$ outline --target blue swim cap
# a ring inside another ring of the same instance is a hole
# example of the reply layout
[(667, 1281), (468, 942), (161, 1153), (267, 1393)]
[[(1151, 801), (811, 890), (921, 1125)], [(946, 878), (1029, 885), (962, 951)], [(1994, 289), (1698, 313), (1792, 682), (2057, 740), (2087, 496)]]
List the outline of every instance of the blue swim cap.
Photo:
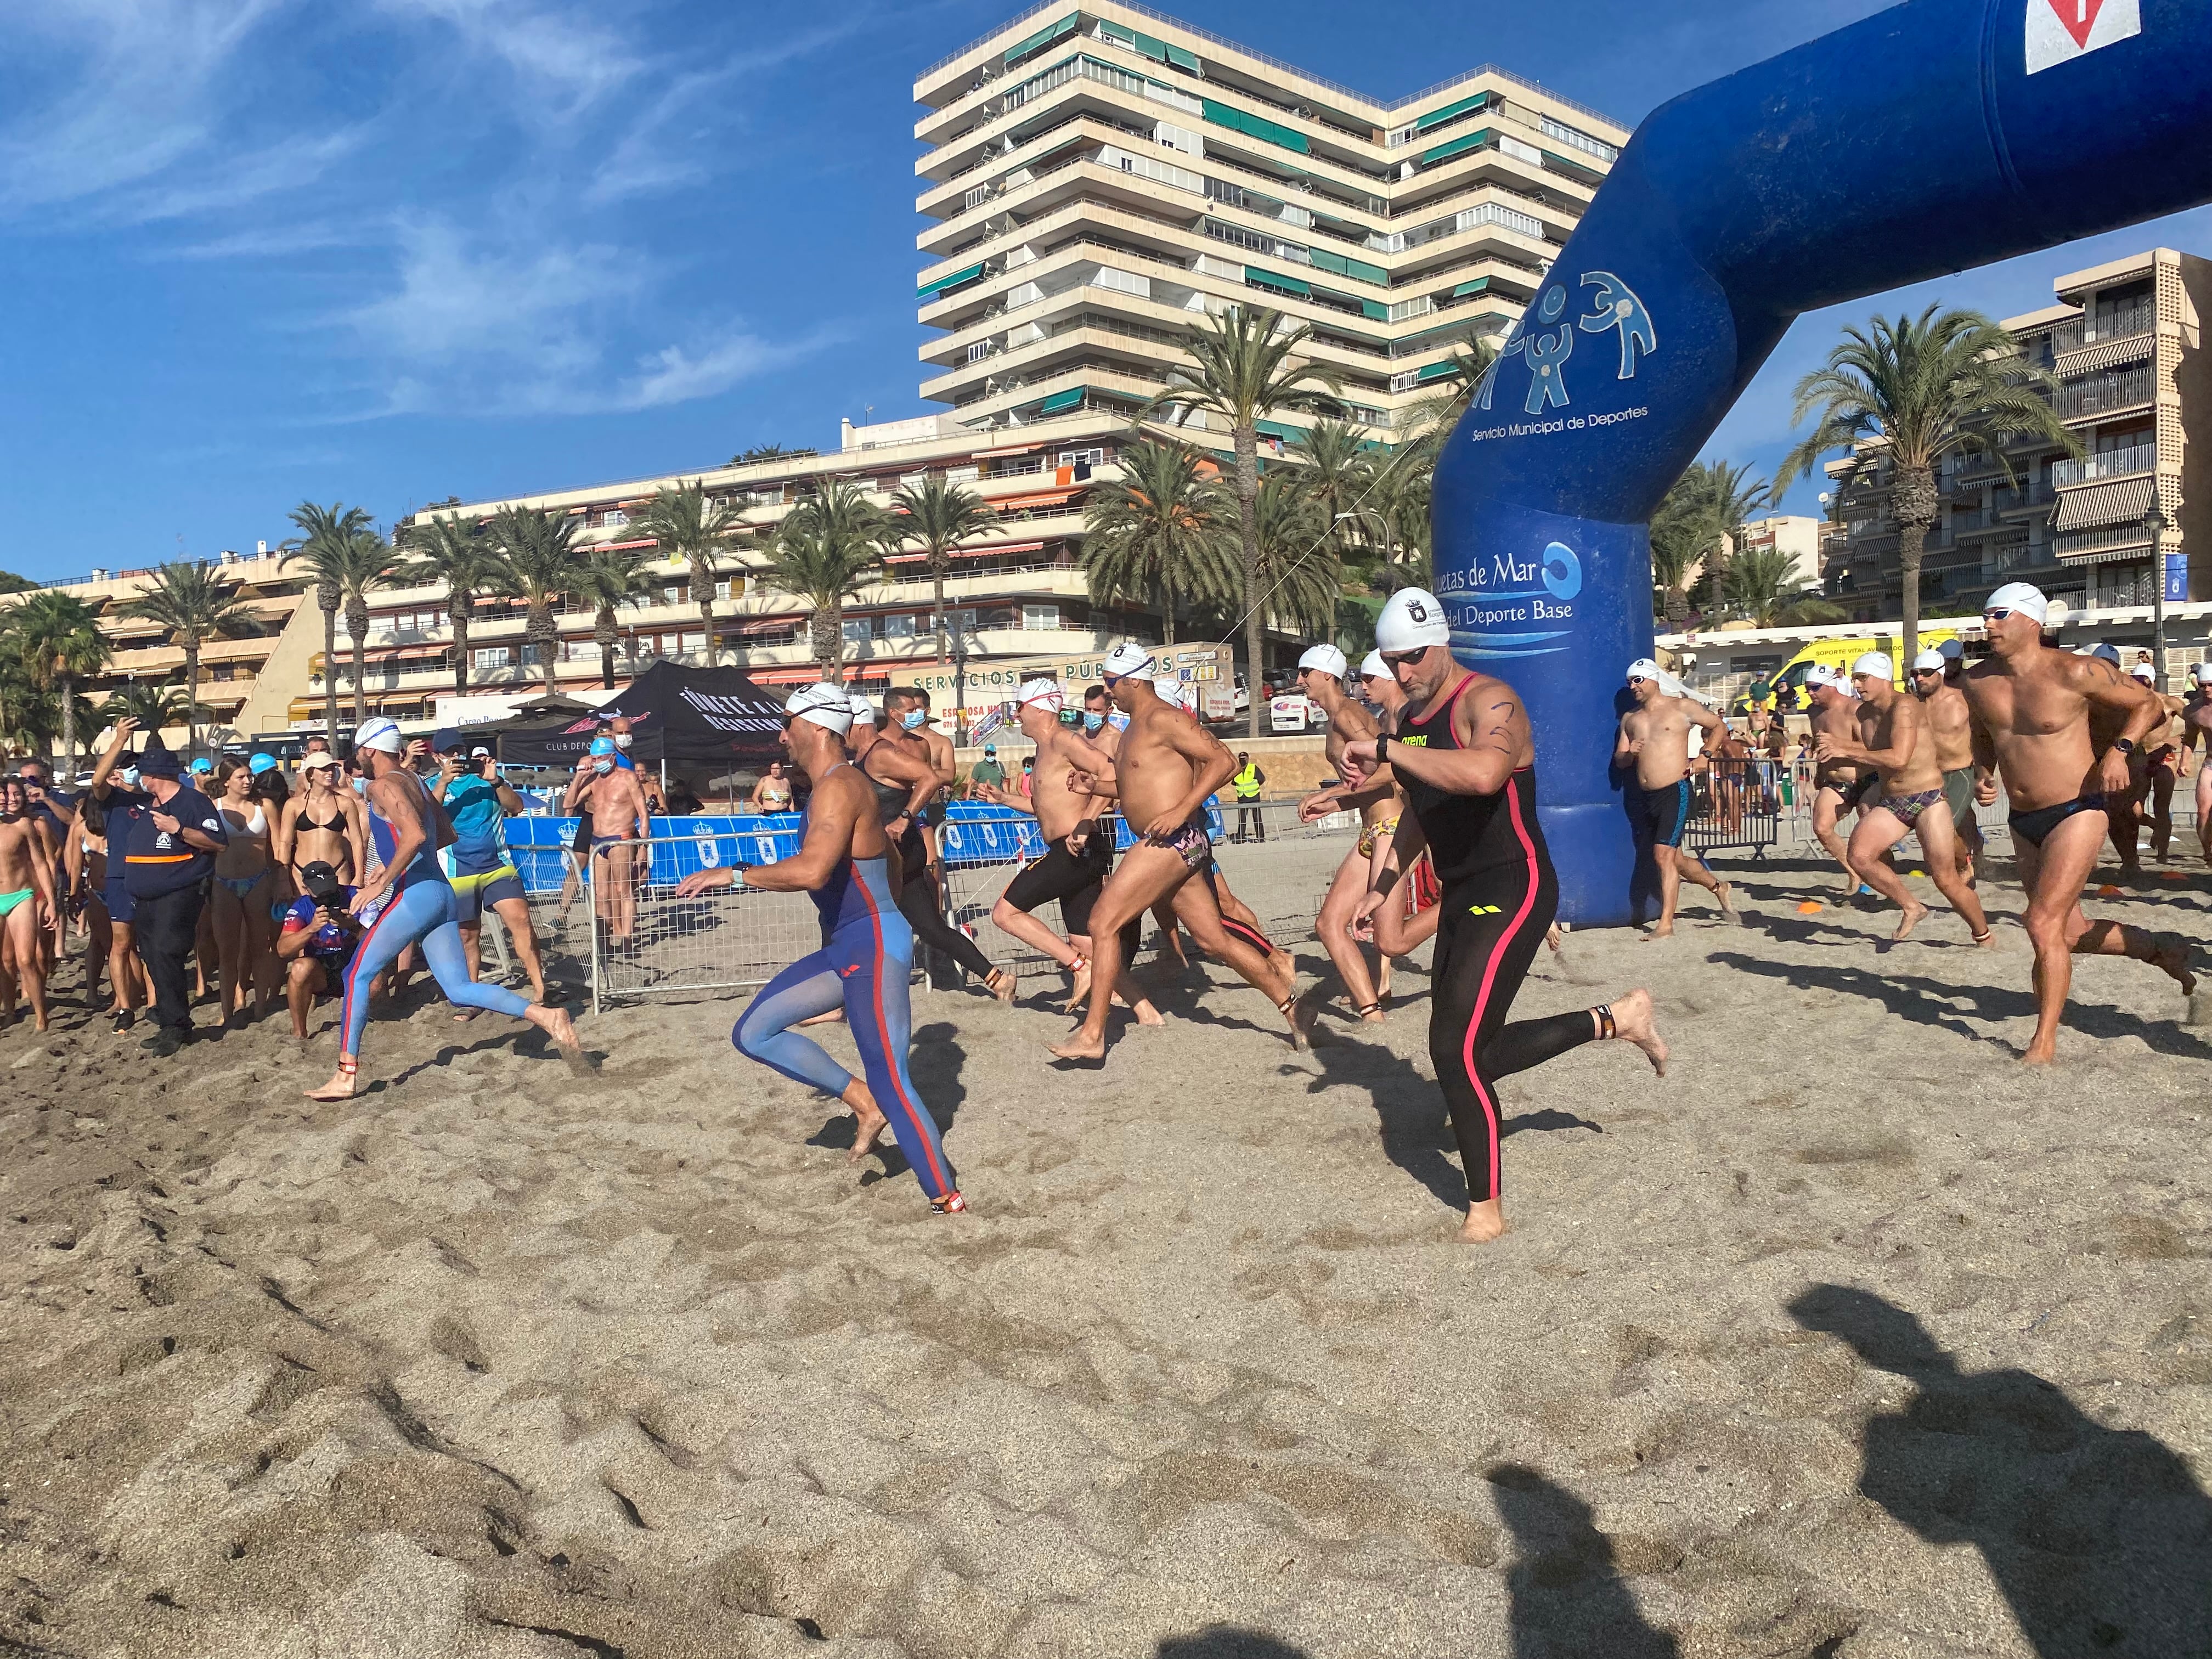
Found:
[(600, 736), (592, 740), (588, 751), (592, 757), (612, 756), (617, 753), (617, 746), (611, 737)]
[(191, 763), (190, 770), (196, 775), (211, 774), (214, 763), (207, 757), (202, 757), (194, 759)]
[(274, 757), (265, 753), (258, 752), (252, 757), (249, 762), (249, 772), (257, 775), (276, 769), (277, 763)]

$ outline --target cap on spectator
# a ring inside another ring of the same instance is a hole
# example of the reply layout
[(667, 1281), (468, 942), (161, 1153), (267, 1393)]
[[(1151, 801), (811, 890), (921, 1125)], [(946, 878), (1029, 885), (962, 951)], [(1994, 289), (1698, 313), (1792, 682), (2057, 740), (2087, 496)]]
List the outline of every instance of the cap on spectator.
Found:
[(248, 764), (250, 773), (257, 775), (276, 769), (278, 763), (274, 757), (264, 752), (257, 752), (250, 757)]
[(157, 735), (150, 735), (143, 752), (138, 757), (137, 769), (143, 776), (177, 779), (181, 775), (181, 769), (176, 758)]
[(337, 769), (340, 764), (339, 759), (327, 750), (306, 754), (301, 762), (302, 772), (323, 769)]
[(1964, 646), (1962, 641), (1954, 637), (1942, 641), (1937, 649), (1942, 657), (1954, 660), (1963, 659)]
[(190, 769), (194, 775), (210, 775), (213, 770), (213, 763), (208, 757), (198, 757), (191, 761)]
[(488, 747), (478, 745), (472, 748), (470, 751), (471, 758), (491, 758), (492, 752)]

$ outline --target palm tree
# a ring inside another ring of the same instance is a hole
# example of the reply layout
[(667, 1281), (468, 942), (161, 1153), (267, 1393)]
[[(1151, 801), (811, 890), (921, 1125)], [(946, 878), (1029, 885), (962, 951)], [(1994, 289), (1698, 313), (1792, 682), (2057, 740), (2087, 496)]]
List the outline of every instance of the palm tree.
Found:
[(541, 668), (545, 693), (554, 691), (557, 626), (554, 615), (562, 598), (574, 592), (581, 574), (581, 559), (573, 543), (580, 520), (566, 513), (522, 507), (501, 508), (491, 521), (489, 536), (501, 556), (500, 591), (526, 603), (526, 636)]
[(951, 483), (943, 471), (931, 471), (920, 486), (904, 485), (893, 495), (890, 532), (896, 545), (918, 545), (924, 553), (933, 583), (933, 619), (936, 659), (943, 662), (948, 652), (945, 617), (945, 585), (955, 549), (994, 524), (996, 516), (976, 493), (963, 484)]
[(1814, 429), (1783, 460), (1777, 489), (1812, 470), (1824, 453), (1840, 449), (1850, 453), (1842, 483), (1850, 483), (1863, 468), (1885, 455), (1894, 473), (1891, 511), (1899, 528), (1904, 661), (1917, 652), (1921, 568), (1927, 533), (1940, 509), (1934, 473), (1947, 453), (1995, 453), (2009, 482), (2013, 470), (1998, 446), (2006, 440), (2027, 439), (2079, 455), (2081, 447), (2056, 415), (2051, 378), (2027, 361), (2014, 336), (1979, 313), (1930, 306), (1917, 319), (1873, 319), (1867, 331), (1848, 327), (1823, 368), (1804, 377), (1796, 387), (1792, 425), (1814, 417)]
[(1724, 596), (1731, 611), (1752, 620), (1759, 627), (1771, 626), (1778, 612), (1798, 598), (1791, 590), (1796, 562), (1794, 555), (1775, 546), (1746, 547), (1729, 562), (1725, 576)]
[(82, 678), (98, 672), (112, 659), (112, 649), (99, 626), (95, 611), (81, 599), (55, 588), (38, 591), (9, 613), (9, 627), (21, 637), (29, 682), (41, 692), (58, 694), (64, 775), (71, 778), (76, 773), (77, 684)]
[(825, 681), (842, 683), (842, 612), (845, 601), (858, 595), (878, 564), (884, 518), (855, 484), (834, 479), (819, 493), (809, 496), (787, 515), (769, 550), (763, 579), (774, 590), (792, 595), (811, 605), (810, 641)]
[(1389, 593), (1406, 586), (1427, 586), (1430, 580), (1432, 464), (1423, 465), (1418, 452), (1404, 451), (1379, 472), (1358, 520), (1364, 541), (1379, 556), (1383, 590)]
[(317, 604), (323, 615), (326, 734), (335, 746), (337, 731), (337, 620), (345, 596), (345, 573), (356, 538), (372, 526), (370, 515), (363, 509), (335, 503), (326, 508), (305, 501), (288, 515), (303, 533), (282, 544), (279, 568), (298, 557), (314, 579)]
[(715, 587), (726, 568), (720, 557), (737, 538), (754, 526), (705, 492), (700, 480), (679, 481), (674, 487), (663, 487), (641, 511), (629, 516), (629, 528), (634, 537), (653, 538), (659, 556), (689, 568), (690, 597), (702, 616), (709, 666), (720, 666), (719, 641), (714, 612)]
[(1271, 617), (1302, 638), (1327, 641), (1334, 638), (1340, 567), (1311, 496), (1301, 487), (1303, 481), (1296, 473), (1275, 470), (1264, 477), (1256, 505), (1260, 542), (1259, 587), (1242, 592), (1247, 608)]
[(1164, 643), (1174, 645), (1177, 614), (1182, 602), (1194, 600), (1225, 605), (1240, 588), (1234, 528), (1235, 499), (1195, 453), (1178, 444), (1145, 439), (1125, 444), (1118, 455), (1122, 477), (1095, 485), (1085, 509), (1086, 535), (1079, 555), (1094, 604), (1126, 603), (1158, 610), (1164, 619)]
[(1359, 538), (1356, 526), (1358, 510), (1364, 506), (1376, 477), (1371, 451), (1361, 428), (1344, 421), (1317, 421), (1291, 447), (1304, 464), (1300, 475), (1303, 489), (1312, 502), (1340, 564), (1343, 563)]
[(1470, 326), (1446, 355), (1454, 374), (1432, 379), (1439, 389), (1411, 404), (1400, 413), (1396, 431), (1401, 438), (1400, 455), (1416, 466), (1431, 470), (1443, 447), (1498, 358), (1496, 338)]
[(148, 682), (131, 681), (112, 691), (98, 709), (96, 717), (112, 726), (122, 718), (131, 718), (144, 732), (154, 732), (186, 721), (188, 703), (181, 690), (173, 685)]
[(183, 647), (187, 706), (187, 760), (198, 756), (199, 651), (207, 639), (250, 637), (257, 626), (246, 602), (206, 563), (177, 560), (156, 567), (147, 586), (118, 608), (117, 615), (154, 622), (167, 630), (172, 642)]
[(1691, 574), (1702, 566), (1713, 577), (1713, 597), (1708, 610), (1717, 612), (1721, 607), (1724, 564), (1721, 554), (1735, 533), (1732, 527), (1758, 507), (1753, 487), (1746, 487), (1748, 469), (1734, 469), (1727, 462), (1692, 462), (1668, 490), (1650, 523), (1650, 539), (1654, 574), (1662, 591), (1663, 612), (1670, 626), (1679, 629), (1687, 618)]
[(441, 586), (446, 589), (457, 696), (466, 698), (470, 689), (471, 652), (470, 629), (477, 598), (501, 591), (501, 564), (498, 550), (481, 526), (449, 514), (416, 519), (399, 538), (402, 550), (413, 556), (392, 571), (387, 580), (392, 586)]
[(636, 606), (649, 588), (645, 568), (650, 557), (645, 549), (600, 546), (584, 549), (572, 592), (576, 599), (594, 607), (594, 636), (601, 654), (603, 689), (615, 689), (615, 656), (619, 640), (618, 608)]
[(1711, 581), (1713, 611), (1723, 608), (1726, 570), (1731, 551), (1742, 544), (1744, 527), (1753, 515), (1773, 506), (1774, 491), (1765, 481), (1757, 477), (1748, 465), (1738, 468), (1723, 459), (1692, 464), (1674, 488), (1694, 532), (1698, 558), (1702, 559)]
[[(1257, 425), (1272, 415), (1283, 410), (1326, 411), (1337, 406), (1341, 381), (1333, 368), (1293, 356), (1305, 348), (1313, 331), (1307, 325), (1291, 326), (1281, 314), (1269, 308), (1232, 306), (1195, 324), (1183, 344), (1193, 362), (1173, 369), (1164, 390), (1146, 404), (1146, 415), (1173, 405), (1200, 411), (1227, 425), (1235, 458), (1234, 478), (1246, 593), (1261, 593), (1257, 516), (1258, 493)], [(1257, 609), (1249, 605), (1244, 624), (1247, 682), (1255, 690), (1249, 704), (1249, 736), (1261, 734), (1262, 701), (1256, 693), (1261, 680), (1264, 627)]]

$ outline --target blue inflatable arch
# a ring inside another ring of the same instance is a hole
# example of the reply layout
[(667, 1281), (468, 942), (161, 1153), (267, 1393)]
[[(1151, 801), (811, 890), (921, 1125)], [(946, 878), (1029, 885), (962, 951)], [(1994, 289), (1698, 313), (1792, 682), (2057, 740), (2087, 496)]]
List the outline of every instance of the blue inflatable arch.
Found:
[(1911, 0), (1902, 5), (1677, 99), (1650, 116), (1627, 145), (1449, 443), (1437, 468), (1434, 508), (1437, 579), (1462, 662), (1510, 680), (1524, 698), (1537, 732), (1541, 816), (1560, 873), (1562, 919), (1586, 927), (1626, 923), (1633, 854), (1609, 764), (1621, 672), (1653, 645), (1647, 524), (1653, 510), (1799, 313), (2134, 223), (2212, 200), (2212, 0)]

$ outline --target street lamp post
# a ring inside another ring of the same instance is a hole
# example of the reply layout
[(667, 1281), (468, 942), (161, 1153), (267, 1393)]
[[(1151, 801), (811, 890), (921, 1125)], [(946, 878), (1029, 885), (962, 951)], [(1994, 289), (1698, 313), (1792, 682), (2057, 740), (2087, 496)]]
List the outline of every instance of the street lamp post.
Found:
[(2166, 563), (2162, 538), (2171, 522), (2162, 507), (2154, 483), (2153, 498), (2143, 521), (2150, 540), (2154, 580), (2154, 671), (2160, 695), (2166, 691)]
[(955, 745), (963, 746), (967, 744), (968, 724), (965, 700), (965, 671), (968, 659), (968, 642), (965, 632), (956, 622), (949, 630), (952, 660), (955, 667), (956, 712)]

